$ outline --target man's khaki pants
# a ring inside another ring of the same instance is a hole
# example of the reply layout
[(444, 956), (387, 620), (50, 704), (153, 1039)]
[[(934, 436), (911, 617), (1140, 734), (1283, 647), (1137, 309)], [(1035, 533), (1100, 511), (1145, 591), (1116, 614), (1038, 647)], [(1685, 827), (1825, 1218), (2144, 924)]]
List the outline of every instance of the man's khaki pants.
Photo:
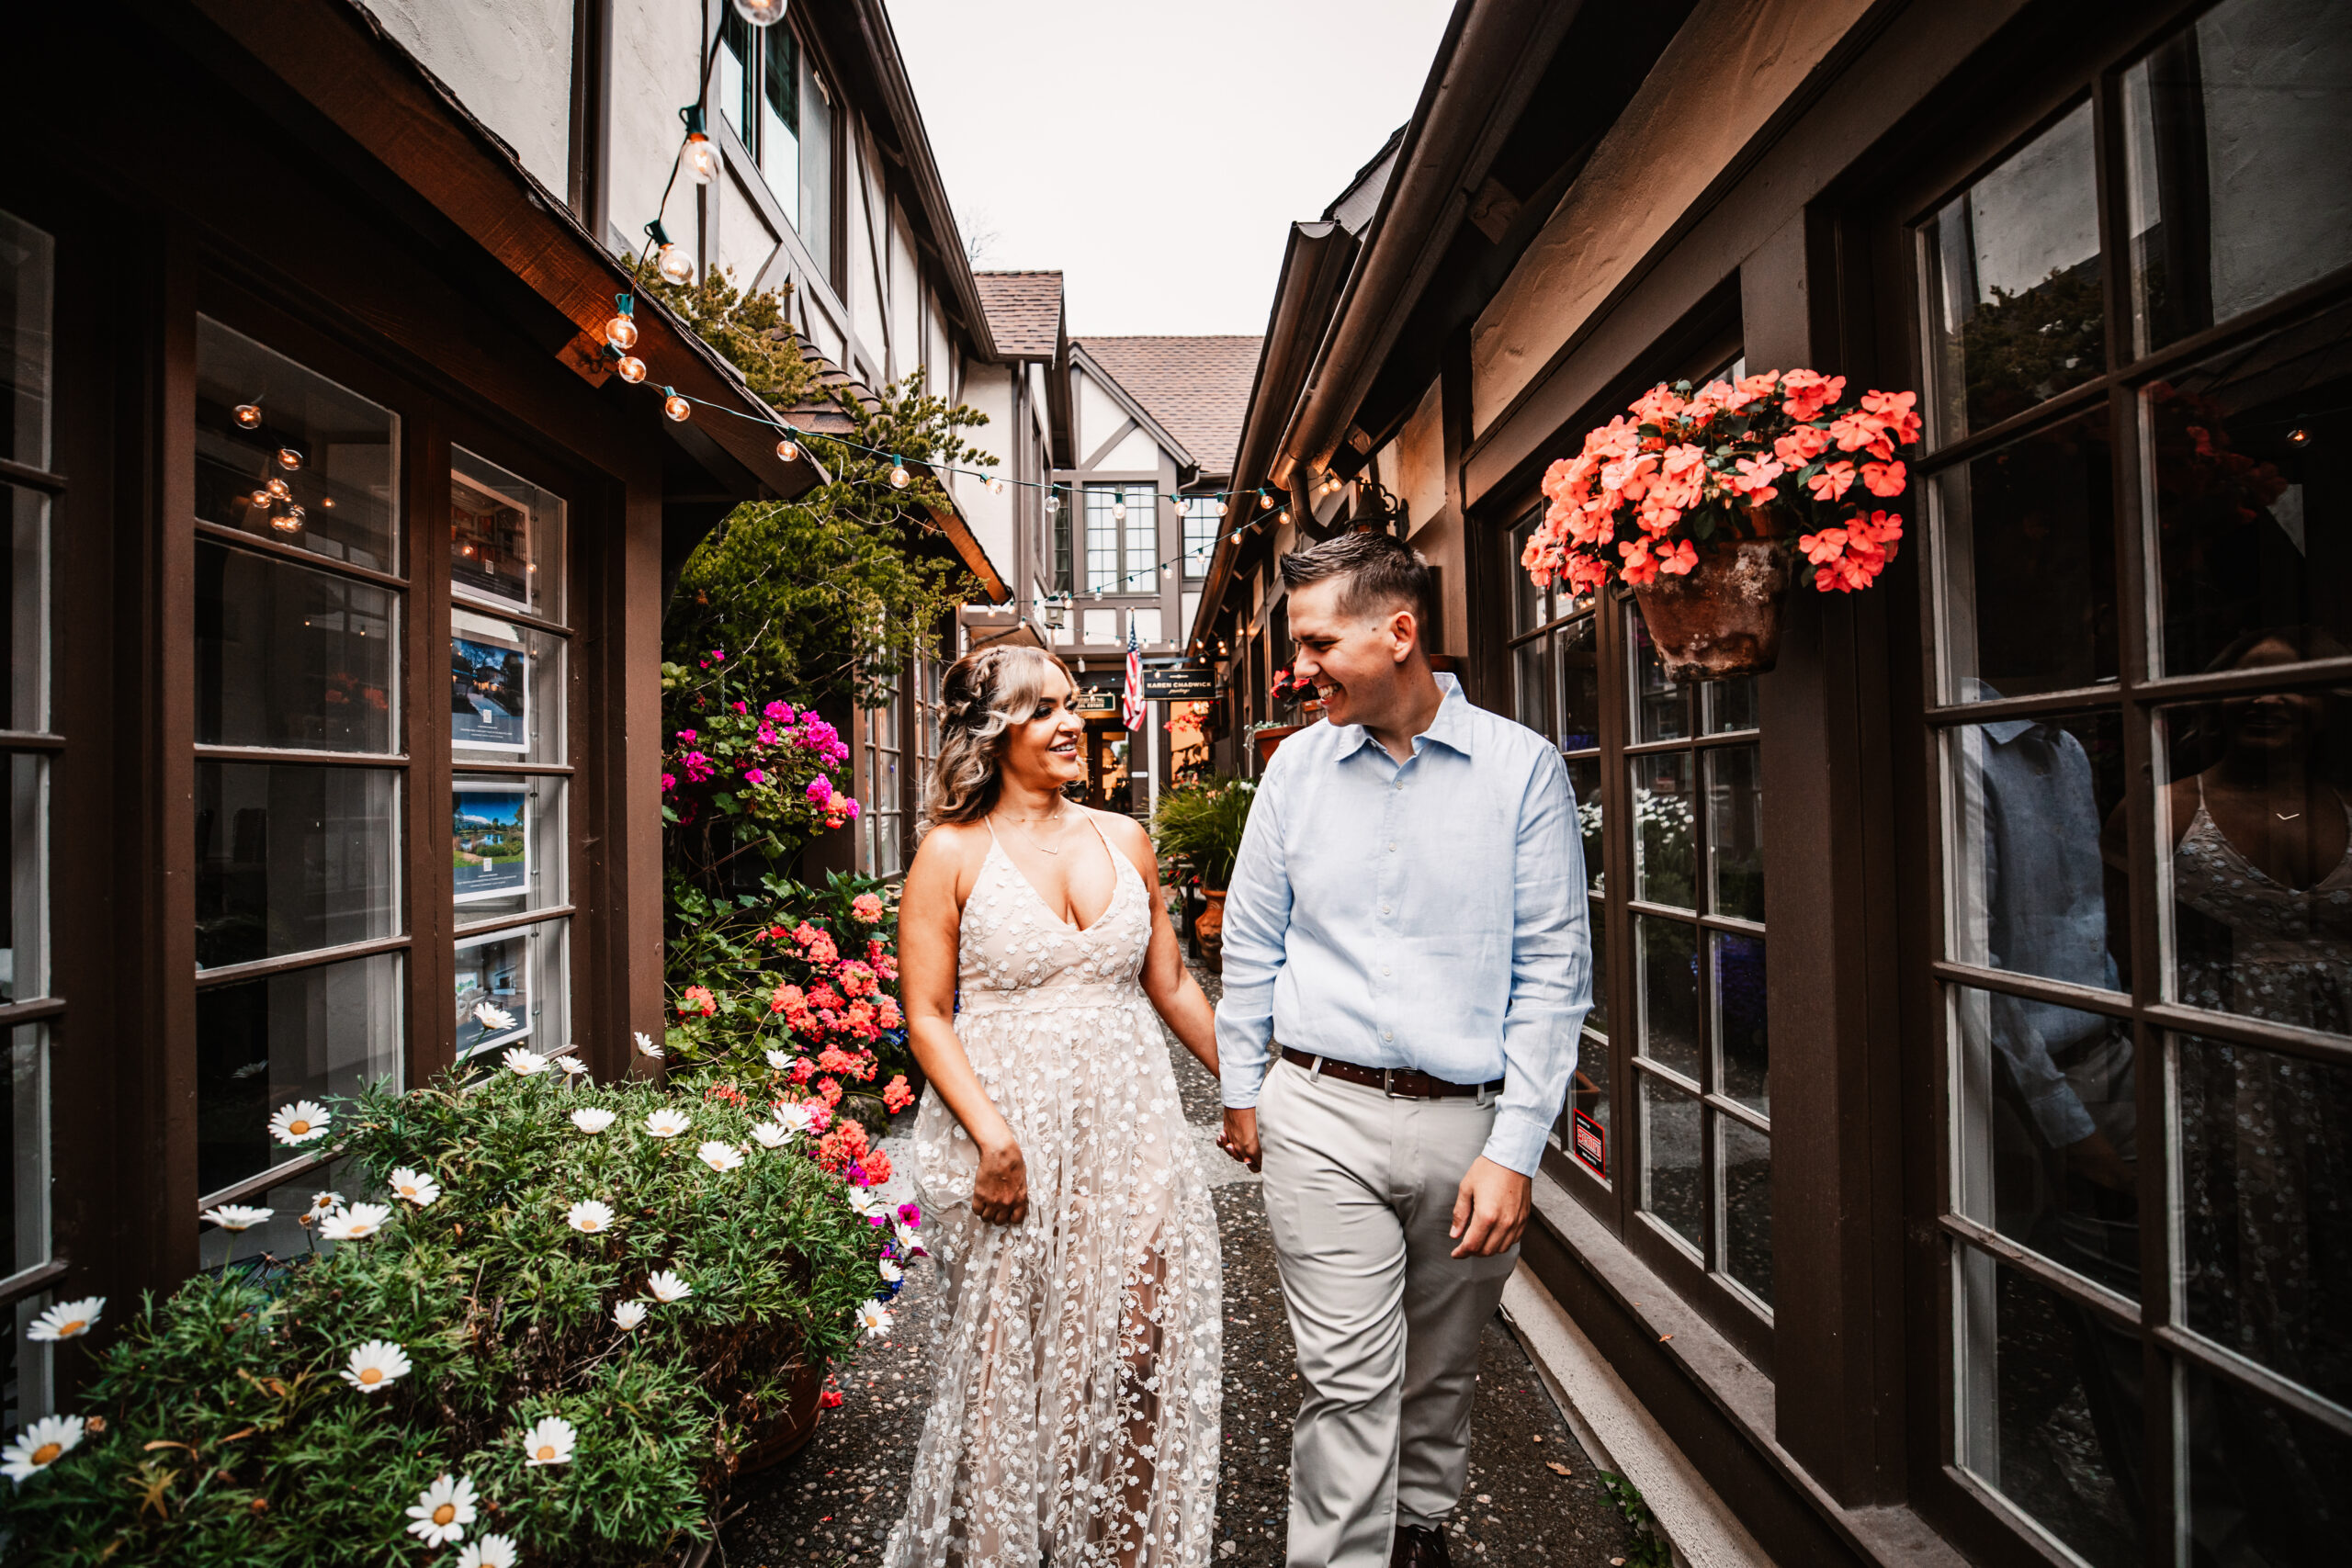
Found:
[(1257, 1110), (1265, 1200), (1304, 1390), (1294, 1429), (1287, 1551), (1289, 1568), (1386, 1568), (1397, 1526), (1440, 1527), (1464, 1491), (1480, 1333), (1495, 1313), (1518, 1253), (1454, 1259), (1449, 1229), (1460, 1181), (1487, 1143), (1496, 1108), (1473, 1097), (1412, 1100), (1277, 1061), (1272, 1066)]

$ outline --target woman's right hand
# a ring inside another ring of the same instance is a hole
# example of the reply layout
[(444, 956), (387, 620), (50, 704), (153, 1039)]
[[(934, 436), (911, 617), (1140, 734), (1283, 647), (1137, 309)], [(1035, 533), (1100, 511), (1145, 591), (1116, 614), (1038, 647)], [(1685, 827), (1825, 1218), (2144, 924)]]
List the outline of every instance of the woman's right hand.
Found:
[(1025, 1163), (1017, 1141), (1008, 1135), (1001, 1142), (984, 1145), (975, 1182), (973, 1206), (979, 1218), (1000, 1224), (1017, 1224), (1024, 1218), (1028, 1205)]

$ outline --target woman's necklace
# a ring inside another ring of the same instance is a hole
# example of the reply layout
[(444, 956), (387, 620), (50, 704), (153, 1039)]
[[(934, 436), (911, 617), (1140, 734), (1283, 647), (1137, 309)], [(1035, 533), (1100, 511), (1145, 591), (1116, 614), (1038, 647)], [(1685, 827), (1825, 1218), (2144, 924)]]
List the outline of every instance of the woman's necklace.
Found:
[[(1006, 819), (1008, 823), (1021, 829), (1024, 838), (1042, 852), (1057, 856), (1062, 852), (1058, 846), (1050, 847), (1040, 841), (1031, 830), (1029, 825), (1008, 816)], [(1045, 821), (1048, 825), (1058, 823), (1068, 816), (1066, 805)]]

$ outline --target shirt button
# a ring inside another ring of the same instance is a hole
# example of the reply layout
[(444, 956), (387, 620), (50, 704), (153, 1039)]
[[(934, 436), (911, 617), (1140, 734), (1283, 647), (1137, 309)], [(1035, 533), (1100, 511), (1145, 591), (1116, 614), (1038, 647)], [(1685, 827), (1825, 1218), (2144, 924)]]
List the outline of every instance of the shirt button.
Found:
[(1390, 913), (1390, 906), (1384, 903), (1381, 907), (1381, 913), (1386, 915)]
[(1393, 1031), (1383, 1031), (1383, 1037), (1384, 1041), (1393, 1042)]
[(1397, 852), (1397, 845), (1393, 841), (1388, 844), (1387, 848), (1389, 852), (1394, 853)]
[(1384, 965), (1380, 971), (1384, 976), (1389, 976), (1391, 972), (1389, 966)]

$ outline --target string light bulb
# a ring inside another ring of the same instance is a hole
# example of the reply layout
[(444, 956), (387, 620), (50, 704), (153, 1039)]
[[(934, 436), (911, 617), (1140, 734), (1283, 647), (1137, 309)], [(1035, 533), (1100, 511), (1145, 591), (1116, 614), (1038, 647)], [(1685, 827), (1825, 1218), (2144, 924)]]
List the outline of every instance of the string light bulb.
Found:
[(301, 455), (297, 451), (288, 447), (280, 447), (276, 456), (276, 460), (280, 467), (289, 471), (299, 470), (302, 464)]
[(1116, 521), (1125, 521), (1127, 511), (1125, 492), (1117, 492), (1112, 509), (1113, 518)]
[(734, 9), (744, 21), (754, 28), (768, 28), (785, 17), (787, 8), (787, 0), (733, 0)]
[(1284, 507), (1277, 514), (1276, 521), (1279, 525), (1287, 525), (1290, 521), (1290, 513), (1288, 508)]
[(616, 296), (616, 313), (605, 323), (605, 333), (606, 342), (615, 349), (625, 352), (633, 348), (638, 342), (639, 333), (633, 319), (633, 297), (626, 293)]
[(695, 130), (686, 137), (682, 154), (684, 170), (696, 186), (708, 186), (719, 171), (720, 162), (718, 150), (706, 134)]
[(233, 411), (233, 418), (242, 428), (254, 429), (261, 423), (262, 411), (256, 403), (244, 403), (236, 406)]
[(265, 489), (256, 491), (249, 499), (251, 505), (259, 508), (267, 509), (276, 499)]
[(1003, 479), (991, 473), (985, 479), (985, 487), (990, 495), (1001, 495), (1004, 489)]
[(274, 513), (271, 520), (274, 527), (281, 532), (292, 533), (300, 531), (304, 525), (304, 509), (299, 505), (288, 505), (280, 512)]
[(1227, 503), (1221, 498), (1211, 501), (1211, 515), (1222, 519), (1227, 513)]
[(664, 413), (673, 422), (685, 422), (691, 415), (691, 405), (686, 398), (675, 393), (673, 389), (665, 389)]
[(901, 457), (893, 456), (894, 466), (889, 475), (889, 482), (894, 489), (904, 490), (910, 484), (911, 477)]
[(641, 360), (632, 355), (623, 355), (616, 366), (616, 372), (625, 382), (633, 385), (642, 382), (646, 375), (646, 367)]
[(1271, 509), (1274, 503), (1272, 499), (1261, 486), (1257, 491), (1260, 501), (1261, 509)]
[(685, 285), (693, 279), (694, 263), (675, 243), (666, 242), (662, 244), (657, 256), (656, 270), (666, 280), (675, 285)]
[(797, 442), (787, 436), (778, 441), (775, 448), (778, 457), (788, 464), (799, 460), (800, 449)]
[(277, 500), (288, 500), (290, 496), (290, 489), (282, 478), (273, 477), (266, 481), (265, 488), (267, 494)]
[(2287, 437), (2289, 443), (2300, 446), (2307, 444), (2310, 439), (2309, 431), (2299, 427), (2290, 432)]

